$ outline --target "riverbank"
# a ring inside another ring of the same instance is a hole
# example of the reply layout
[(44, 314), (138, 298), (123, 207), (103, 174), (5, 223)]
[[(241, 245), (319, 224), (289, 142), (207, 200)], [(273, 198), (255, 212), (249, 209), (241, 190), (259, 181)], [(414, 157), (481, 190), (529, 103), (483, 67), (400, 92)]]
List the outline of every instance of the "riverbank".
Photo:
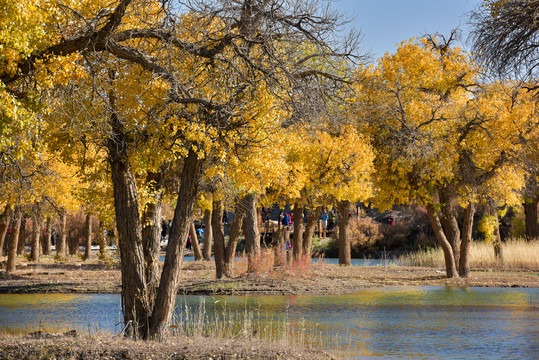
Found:
[(314, 360), (335, 359), (331, 355), (319, 350), (281, 343), (264, 342), (251, 340), (171, 337), (167, 342), (160, 343), (152, 341), (133, 341), (118, 336), (104, 335), (80, 335), (73, 332), (67, 334), (57, 335), (44, 333), (35, 333), (24, 335), (10, 335), (0, 334), (0, 360), (43, 359), (69, 360), (74, 359), (106, 359), (110, 360), (131, 359), (137, 360), (211, 359), (308, 359)]
[[(395, 265), (381, 266), (355, 266), (345, 267), (323, 263), (309, 264), (277, 270), (271, 269), (256, 275), (245, 274), (241, 269), (246, 267), (240, 261), (238, 265), (239, 275), (231, 279), (216, 280), (214, 262), (188, 261), (183, 263), (178, 294), (274, 294), (289, 295), (312, 294), (342, 294), (351, 293), (365, 288), (385, 286), (448, 286), (471, 287), (539, 287), (539, 271), (502, 271), (495, 269), (472, 270), (471, 277), (447, 279), (443, 268), (400, 266)], [(39, 264), (21, 263), (13, 274), (0, 273), (0, 293), (120, 293), (121, 274), (117, 265), (102, 264), (95, 258), (83, 263), (77, 258), (71, 258), (61, 263), (57, 262), (52, 258), (43, 258)]]

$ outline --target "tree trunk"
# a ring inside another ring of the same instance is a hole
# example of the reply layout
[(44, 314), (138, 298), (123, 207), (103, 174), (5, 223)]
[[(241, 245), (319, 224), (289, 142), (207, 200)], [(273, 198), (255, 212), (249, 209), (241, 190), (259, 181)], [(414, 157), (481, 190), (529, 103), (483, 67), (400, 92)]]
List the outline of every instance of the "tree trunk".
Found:
[(459, 276), (468, 278), (470, 275), (469, 260), (470, 250), (472, 242), (472, 234), (473, 222), (475, 211), (475, 203), (471, 203), (465, 208), (464, 214), (461, 246), (460, 251), (459, 272)]
[(67, 221), (67, 212), (63, 209), (61, 210), (60, 219), (60, 227), (58, 237), (57, 235), (56, 250), (57, 256), (62, 257), (62, 258), (66, 256), (66, 247), (67, 231), (66, 227)]
[(16, 268), (16, 262), (17, 250), (19, 239), (21, 224), (23, 216), (21, 206), (16, 206), (14, 212), (14, 220), (10, 237), (10, 240), (8, 246), (8, 256), (6, 268), (6, 273), (12, 273)]
[(147, 174), (147, 183), (150, 184), (150, 192), (152, 195), (152, 201), (148, 202), (143, 213), (142, 241), (145, 264), (144, 267), (148, 298), (148, 309), (150, 315), (153, 310), (157, 291), (159, 285), (160, 267), (160, 252), (161, 234), (162, 230), (161, 226), (162, 210), (163, 204), (162, 202), (164, 193), (163, 184), (162, 168), (155, 172), (151, 172)]
[(499, 222), (497, 211), (497, 208), (495, 208), (495, 222), (494, 237), (495, 235), (493, 247), (494, 247), (494, 254), (497, 261), (500, 266), (503, 265), (503, 253), (502, 249), (501, 238)]
[(532, 199), (527, 200), (523, 205), (525, 214), (526, 236), (528, 240), (534, 239), (539, 237), (538, 209), (537, 207), (539, 200), (537, 196)]
[(303, 214), (304, 208), (298, 204), (295, 203), (293, 213), (294, 217), (294, 221), (293, 228), (294, 226), (293, 243), (293, 262), (300, 262), (303, 254), (303, 241), (304, 225), (304, 221)]
[(116, 226), (118, 233), (118, 240), (122, 280), (122, 307), (124, 314), (124, 320), (126, 328), (126, 335), (136, 338), (146, 338), (148, 333), (147, 319), (149, 314), (149, 304), (144, 259), (140, 219), (138, 205), (138, 193), (135, 180), (126, 156), (120, 152), (121, 148), (113, 141), (109, 141), (109, 150), (114, 197), (114, 201), (116, 217)]
[(33, 225), (31, 241), (31, 262), (38, 262), (40, 257), (40, 243), (42, 226), (41, 213), (41, 207), (39, 203), (35, 203), (33, 206)]
[(349, 218), (350, 201), (341, 201), (338, 203), (339, 221), (339, 264), (347, 266), (351, 264), (351, 248), (349, 230), (350, 216)]
[(273, 238), (273, 242), (275, 249), (275, 256), (274, 265), (279, 267), (287, 265), (287, 258), (286, 247), (285, 232), (288, 232), (288, 240), (289, 238), (289, 230), (285, 227), (279, 226), (278, 230), (274, 233)]
[(51, 223), (52, 221), (50, 216), (48, 216), (46, 220), (46, 226), (45, 233), (43, 237), (43, 254), (46, 255), (50, 255), (51, 251), (51, 240), (52, 232)]
[(313, 209), (309, 215), (306, 226), (303, 241), (303, 256), (307, 256), (307, 257), (311, 258), (312, 239), (314, 234), (316, 225), (318, 221), (322, 209), (321, 207), (317, 207)]
[[(124, 317), (125, 335), (135, 338), (147, 338), (151, 332), (149, 324), (150, 304), (148, 296), (145, 262), (142, 237), (142, 229), (139, 212), (138, 193), (135, 177), (130, 166), (128, 148), (129, 150), (131, 140), (125, 131), (124, 125), (117, 111), (117, 100), (116, 95), (112, 89), (109, 93), (109, 105), (112, 110), (109, 120), (111, 133), (107, 142), (114, 201), (116, 224), (116, 229), (118, 233), (118, 241), (122, 280), (122, 289), (121, 298)], [(114, 73), (110, 72), (110, 80), (114, 82)]]
[(162, 273), (154, 308), (151, 318), (150, 337), (158, 340), (162, 340), (168, 335), (169, 329), (169, 323), (172, 317), (177, 290), (177, 285), (183, 257), (184, 249), (190, 226), (193, 220), (193, 212), (198, 190), (198, 185), (201, 177), (203, 161), (199, 159), (197, 154), (192, 148), (185, 159), (181, 175), (181, 179), (175, 211), (168, 245)]
[(461, 234), (458, 223), (456, 210), (451, 203), (452, 199), (450, 195), (448, 190), (440, 191), (441, 211), (441, 218), (446, 237), (451, 246), (454, 257), (455, 264), (459, 264), (459, 259), (461, 238)]
[(192, 243), (193, 252), (194, 252), (195, 261), (199, 261), (203, 260), (203, 257), (198, 238), (195, 225), (193, 220), (191, 223), (189, 232), (191, 237)]
[(107, 250), (106, 229), (103, 223), (101, 222), (100, 221), (99, 230), (99, 252), (100, 256), (104, 256)]
[(214, 239), (213, 244), (214, 249), (213, 249), (215, 261), (216, 271), (216, 278), (219, 279), (223, 278), (224, 274), (224, 270), (225, 248), (224, 227), (222, 219), (222, 215), (224, 210), (223, 202), (220, 200), (213, 200), (212, 223), (213, 235)]
[(203, 257), (205, 261), (211, 261), (212, 247), (213, 238), (212, 225), (212, 210), (205, 210), (204, 214), (205, 222), (204, 238), (203, 251)]
[(13, 212), (10, 204), (7, 204), (0, 220), (0, 257), (3, 256), (4, 240), (5, 242), (6, 235), (8, 231)]
[(261, 249), (260, 246), (260, 238), (257, 207), (258, 197), (256, 193), (246, 195), (246, 203), (245, 226), (246, 230), (245, 237), (249, 245), (248, 262), (248, 272), (256, 272), (256, 264), (258, 263)]
[(26, 225), (27, 219), (25, 215), (23, 215), (23, 217), (21, 221), (20, 226), (18, 241), (17, 248), (17, 255), (21, 255), (24, 254), (25, 250), (26, 240)]
[(241, 230), (245, 217), (245, 199), (241, 199), (238, 203), (235, 210), (235, 215), (231, 225), (228, 243), (227, 242), (224, 263), (224, 276), (229, 277), (233, 277), (233, 268), (236, 251), (237, 244)]
[(85, 253), (84, 258), (85, 260), (89, 260), (91, 256), (92, 233), (92, 231), (91, 215), (87, 214), (86, 216), (85, 229)]
[(446, 274), (447, 278), (458, 277), (456, 265), (451, 245), (447, 239), (444, 232), (440, 219), (433, 205), (430, 204), (426, 206), (430, 221), (439, 244), (442, 249), (444, 254), (446, 270)]

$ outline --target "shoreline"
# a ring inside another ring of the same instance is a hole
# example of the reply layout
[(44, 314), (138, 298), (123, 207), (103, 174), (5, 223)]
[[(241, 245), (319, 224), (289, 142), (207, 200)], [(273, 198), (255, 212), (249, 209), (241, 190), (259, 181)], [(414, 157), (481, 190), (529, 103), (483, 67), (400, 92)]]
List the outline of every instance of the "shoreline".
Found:
[[(368, 288), (390, 286), (445, 286), (468, 287), (511, 287), (532, 288), (539, 287), (539, 271), (500, 270), (496, 269), (486, 270), (472, 270), (470, 278), (446, 278), (443, 269), (394, 265), (384, 266), (352, 266), (346, 267), (328, 264), (312, 264), (303, 268), (295, 269), (289, 268), (273, 270), (255, 275), (247, 274), (240, 274), (235, 278), (216, 280), (214, 262), (188, 261), (183, 263), (178, 290), (178, 295), (300, 295), (349, 294)], [(13, 274), (0, 273), (0, 294), (65, 293), (100, 293), (109, 294), (120, 293), (121, 276), (119, 268), (104, 264), (100, 264), (96, 260), (88, 263), (63, 263), (21, 264)]]

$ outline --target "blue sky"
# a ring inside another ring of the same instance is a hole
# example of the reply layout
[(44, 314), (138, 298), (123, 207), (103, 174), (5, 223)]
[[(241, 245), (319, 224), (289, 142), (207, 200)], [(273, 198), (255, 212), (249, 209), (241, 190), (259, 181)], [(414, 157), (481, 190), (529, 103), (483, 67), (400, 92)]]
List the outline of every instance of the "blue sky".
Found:
[[(479, 4), (482, 0), (340, 0), (332, 4), (338, 9), (343, 11), (349, 16), (355, 18), (353, 26), (363, 34), (363, 40), (362, 44), (365, 50), (370, 50), (374, 58), (382, 57), (386, 51), (392, 53), (396, 50), (395, 44), (415, 36), (419, 36), (426, 33), (434, 33), (449, 34), (452, 29), (459, 27), (462, 31), (462, 37), (465, 42), (468, 32), (468, 13)], [(466, 47), (464, 42), (461, 46)]]

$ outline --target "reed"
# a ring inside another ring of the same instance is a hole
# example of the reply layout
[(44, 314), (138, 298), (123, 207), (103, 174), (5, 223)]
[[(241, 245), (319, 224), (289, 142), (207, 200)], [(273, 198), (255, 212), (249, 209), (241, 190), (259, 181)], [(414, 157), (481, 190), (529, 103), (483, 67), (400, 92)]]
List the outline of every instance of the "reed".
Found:
[[(506, 242), (502, 243), (502, 261), (496, 259), (492, 244), (476, 241), (472, 242), (470, 257), (470, 267), (473, 269), (483, 270), (488, 269), (496, 269), (510, 271), (516, 270), (519, 271), (539, 271), (539, 240), (528, 241), (521, 239), (512, 239)], [(398, 258), (399, 265), (430, 267), (436, 268), (444, 266), (444, 258), (441, 248), (428, 248), (413, 252), (408, 253)]]
[(344, 344), (347, 339), (336, 333), (335, 329), (319, 324), (311, 324), (306, 322), (304, 318), (294, 319), (289, 316), (288, 309), (280, 315), (269, 315), (258, 307), (247, 304), (241, 309), (229, 307), (225, 301), (217, 300), (207, 304), (206, 300), (212, 298), (201, 297), (199, 304), (190, 304), (183, 300), (172, 318), (171, 332), (172, 336), (189, 337), (197, 338), (201, 337), (217, 339), (237, 339), (243, 342), (271, 342), (286, 345), (298, 345), (315, 348), (338, 348)]
[[(281, 315), (271, 316), (264, 312), (258, 307), (247, 304), (241, 309), (229, 307), (226, 302), (220, 300), (214, 301), (213, 298), (201, 297), (198, 304), (189, 304), (187, 300), (182, 300), (173, 317), (171, 328), (172, 336), (189, 337), (199, 337), (227, 339), (238, 339), (246, 342), (253, 341), (275, 342), (290, 345), (298, 345), (319, 348), (334, 347), (342, 342), (335, 333), (331, 334), (331, 329), (322, 329), (316, 324), (307, 324), (304, 319), (291, 319), (287, 310)], [(207, 299), (212, 299), (208, 304)]]

